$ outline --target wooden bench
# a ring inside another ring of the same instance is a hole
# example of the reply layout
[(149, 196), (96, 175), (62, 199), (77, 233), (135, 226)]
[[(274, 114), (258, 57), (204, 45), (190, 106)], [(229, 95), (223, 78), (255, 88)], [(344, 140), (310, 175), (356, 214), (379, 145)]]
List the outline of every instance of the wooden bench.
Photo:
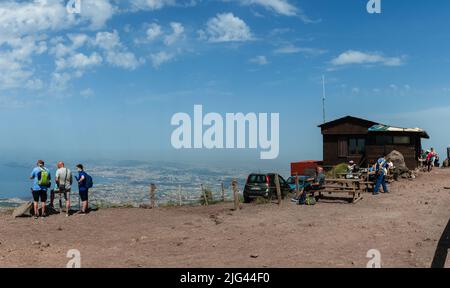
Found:
[(322, 186), (322, 189), (314, 191), (314, 190), (309, 192), (314, 193), (318, 193), (317, 200), (319, 200), (324, 197), (324, 194), (330, 194), (328, 195), (337, 194), (346, 194), (352, 196), (351, 203), (356, 203), (362, 199), (362, 195), (363, 190), (362, 190), (360, 185), (361, 181), (356, 179), (325, 179), (325, 185)]

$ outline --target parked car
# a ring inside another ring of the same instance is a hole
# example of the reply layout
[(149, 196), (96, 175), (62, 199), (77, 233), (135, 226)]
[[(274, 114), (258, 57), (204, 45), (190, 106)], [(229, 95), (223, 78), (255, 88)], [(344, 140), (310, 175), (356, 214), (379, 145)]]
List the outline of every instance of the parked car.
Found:
[[(298, 185), (299, 190), (303, 189), (307, 184), (311, 184), (311, 182), (306, 181), (310, 178), (312, 177), (308, 176), (300, 176), (299, 174), (298, 179)], [(287, 182), (289, 186), (292, 191), (296, 190), (296, 176), (292, 176), (287, 179)]]
[[(260, 197), (264, 197), (270, 199), (277, 197), (277, 194), (275, 182), (275, 173), (262, 174), (258, 174), (254, 173), (249, 175), (243, 192), (244, 198), (244, 203), (249, 203), (255, 198)], [(282, 198), (286, 197), (292, 190), (285, 179), (279, 175), (279, 180)]]

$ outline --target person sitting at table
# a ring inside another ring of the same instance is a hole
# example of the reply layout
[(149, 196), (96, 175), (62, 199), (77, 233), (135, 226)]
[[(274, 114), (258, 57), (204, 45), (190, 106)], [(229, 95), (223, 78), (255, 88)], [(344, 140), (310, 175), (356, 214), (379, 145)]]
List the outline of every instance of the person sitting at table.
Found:
[(348, 179), (352, 179), (354, 177), (353, 174), (354, 173), (356, 172), (356, 165), (354, 161), (352, 160), (350, 160), (348, 165), (347, 168), (347, 173), (346, 178)]
[(299, 191), (297, 193), (295, 197), (290, 200), (293, 202), (298, 202), (299, 205), (304, 205), (306, 201), (306, 197), (308, 192), (310, 192), (314, 193), (314, 191), (318, 191), (322, 189), (324, 184), (325, 184), (325, 177), (324, 170), (322, 167), (318, 166), (316, 169), (316, 174), (314, 178), (309, 178), (304, 182), (308, 183)]

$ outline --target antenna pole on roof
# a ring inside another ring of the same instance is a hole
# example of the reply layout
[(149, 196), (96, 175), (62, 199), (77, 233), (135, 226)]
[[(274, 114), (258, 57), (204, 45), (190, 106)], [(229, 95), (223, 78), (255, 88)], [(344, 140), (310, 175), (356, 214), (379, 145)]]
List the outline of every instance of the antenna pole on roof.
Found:
[(325, 77), (323, 74), (322, 79), (323, 89), (322, 102), (323, 108), (322, 106), (323, 110), (323, 123), (326, 123), (326, 119), (325, 106), (326, 95), (325, 84)]

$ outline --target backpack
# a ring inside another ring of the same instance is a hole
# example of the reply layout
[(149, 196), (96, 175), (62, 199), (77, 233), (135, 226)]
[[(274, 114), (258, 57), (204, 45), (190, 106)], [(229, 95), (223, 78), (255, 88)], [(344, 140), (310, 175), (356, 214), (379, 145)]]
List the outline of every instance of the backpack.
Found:
[(308, 196), (306, 199), (305, 203), (303, 204), (308, 205), (310, 205), (311, 206), (316, 204), (316, 201), (314, 196)]
[(86, 173), (85, 178), (85, 187), (89, 189), (93, 187), (93, 180), (91, 176)]
[(51, 185), (50, 176), (48, 170), (41, 168), (40, 167), (40, 171), (37, 176), (38, 180), (38, 185), (41, 186), (46, 187), (50, 187)]

